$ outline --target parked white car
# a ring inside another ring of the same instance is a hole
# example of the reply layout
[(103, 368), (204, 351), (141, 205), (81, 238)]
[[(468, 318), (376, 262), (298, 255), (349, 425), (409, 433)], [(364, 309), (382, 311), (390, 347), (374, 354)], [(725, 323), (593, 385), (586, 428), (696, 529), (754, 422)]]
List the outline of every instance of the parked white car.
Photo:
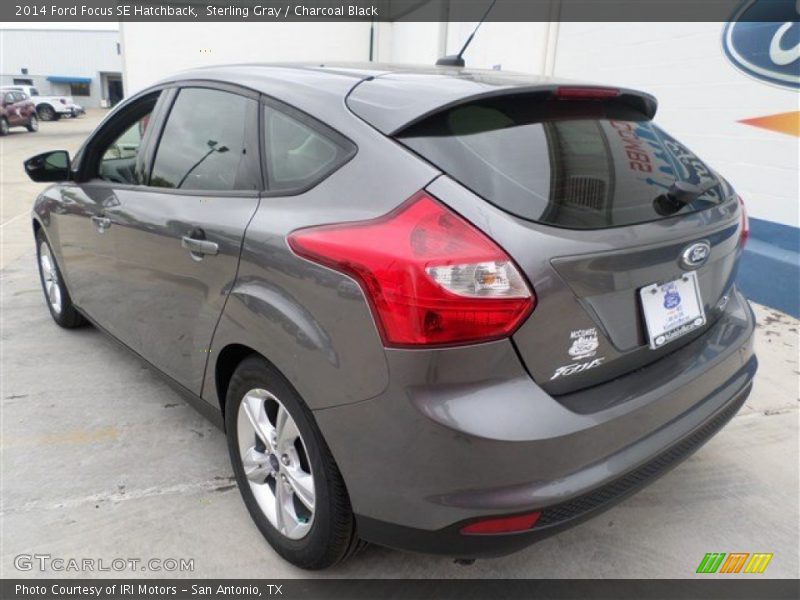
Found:
[(33, 86), (25, 85), (13, 85), (0, 87), (1, 91), (18, 91), (28, 95), (35, 105), (38, 116), (41, 121), (49, 121), (56, 120), (62, 117), (76, 117), (86, 112), (82, 107), (75, 103), (72, 97), (64, 96), (41, 96), (37, 88)]

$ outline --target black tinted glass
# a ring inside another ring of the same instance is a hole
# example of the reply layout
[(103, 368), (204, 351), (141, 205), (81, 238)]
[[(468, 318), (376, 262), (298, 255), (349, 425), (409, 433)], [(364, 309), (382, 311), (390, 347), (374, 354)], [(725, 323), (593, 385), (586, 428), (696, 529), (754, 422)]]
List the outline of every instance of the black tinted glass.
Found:
[(529, 220), (570, 228), (595, 229), (641, 223), (708, 208), (723, 201), (729, 192), (726, 184), (686, 147), (648, 120), (615, 119), (607, 115), (585, 117), (578, 115), (553, 119), (541, 110), (517, 110), (483, 104), (458, 107), (431, 118), (399, 136), (400, 141), (485, 199), (510, 213)]
[(258, 168), (257, 125), (257, 101), (236, 94), (203, 88), (188, 88), (180, 91), (170, 112), (157, 149), (150, 185), (188, 190), (227, 191), (260, 189), (260, 172)]

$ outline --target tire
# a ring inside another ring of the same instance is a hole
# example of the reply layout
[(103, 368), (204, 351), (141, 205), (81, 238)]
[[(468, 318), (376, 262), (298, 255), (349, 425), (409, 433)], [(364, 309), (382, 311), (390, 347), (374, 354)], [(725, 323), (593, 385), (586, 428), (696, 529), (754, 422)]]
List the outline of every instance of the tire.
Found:
[[(314, 570), (327, 568), (349, 557), (360, 546), (355, 529), (355, 522), (346, 488), (335, 462), (309, 410), (289, 382), (270, 364), (259, 356), (253, 355), (240, 362), (229, 383), (225, 407), (226, 432), (230, 456), (237, 483), (245, 504), (256, 525), (274, 550), (286, 560), (301, 568)], [(288, 415), (282, 428), (277, 427), (282, 408)], [(257, 428), (248, 416), (248, 406), (250, 416), (255, 416)], [(309, 510), (306, 504), (310, 498), (314, 510)], [(280, 502), (288, 508), (279, 511), (277, 507)], [(269, 445), (264, 442), (265, 437), (273, 439)]]
[(48, 105), (44, 104), (37, 107), (37, 111), (39, 118), (43, 121), (52, 121), (57, 120), (58, 116), (54, 109)]
[(30, 118), (29, 122), (26, 126), (29, 132), (37, 132), (39, 129), (39, 123), (38, 119), (34, 113)]
[(5, 117), (1, 117), (3, 118), (0, 118), (0, 136), (4, 136), (8, 135), (10, 129), (9, 126), (7, 119)]
[(36, 232), (37, 264), (41, 283), (47, 306), (54, 321), (60, 326), (67, 329), (71, 329), (87, 325), (86, 319), (75, 309), (65, 285), (51, 248), (43, 232), (40, 230)]

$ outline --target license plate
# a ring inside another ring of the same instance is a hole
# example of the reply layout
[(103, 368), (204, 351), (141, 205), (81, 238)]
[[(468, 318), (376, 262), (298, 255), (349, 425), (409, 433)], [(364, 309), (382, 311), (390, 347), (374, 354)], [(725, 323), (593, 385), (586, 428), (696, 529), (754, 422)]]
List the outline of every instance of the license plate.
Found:
[(656, 349), (704, 325), (706, 321), (696, 273), (690, 271), (677, 279), (663, 283), (652, 284), (639, 290), (649, 338), (649, 348)]

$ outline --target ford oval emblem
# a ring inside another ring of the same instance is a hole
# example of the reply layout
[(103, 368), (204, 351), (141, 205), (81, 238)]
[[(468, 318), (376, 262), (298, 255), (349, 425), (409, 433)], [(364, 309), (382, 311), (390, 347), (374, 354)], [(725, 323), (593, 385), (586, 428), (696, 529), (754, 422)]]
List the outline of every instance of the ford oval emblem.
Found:
[(723, 48), (728, 59), (739, 69), (751, 76), (767, 82), (795, 89), (800, 87), (800, 23), (797, 18), (800, 13), (800, 0), (779, 2), (772, 0), (750, 0), (741, 6), (726, 25), (723, 34)]
[(687, 270), (692, 270), (697, 268), (704, 264), (710, 255), (711, 247), (708, 242), (702, 241), (690, 245), (683, 250), (680, 256), (679, 262), (681, 267)]

